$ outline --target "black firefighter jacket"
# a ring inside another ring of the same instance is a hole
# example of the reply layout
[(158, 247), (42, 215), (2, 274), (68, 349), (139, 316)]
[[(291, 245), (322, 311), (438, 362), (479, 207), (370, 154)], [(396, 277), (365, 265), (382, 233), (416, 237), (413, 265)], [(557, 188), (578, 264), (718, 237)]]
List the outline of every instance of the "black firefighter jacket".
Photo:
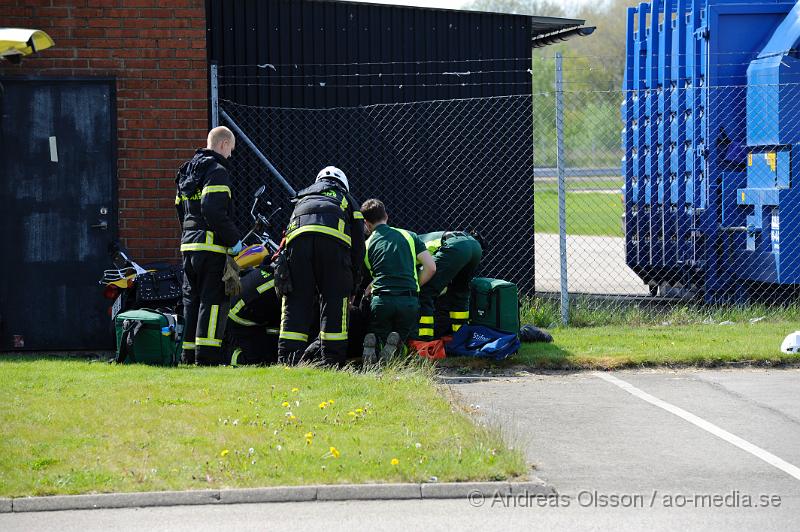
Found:
[(178, 171), (176, 178), (177, 191), (175, 203), (182, 229), (181, 244), (181, 251), (206, 251), (224, 254), (240, 240), (240, 234), (232, 219), (232, 207), (230, 181), (226, 159), (212, 150), (198, 149), (193, 158), (182, 165)]

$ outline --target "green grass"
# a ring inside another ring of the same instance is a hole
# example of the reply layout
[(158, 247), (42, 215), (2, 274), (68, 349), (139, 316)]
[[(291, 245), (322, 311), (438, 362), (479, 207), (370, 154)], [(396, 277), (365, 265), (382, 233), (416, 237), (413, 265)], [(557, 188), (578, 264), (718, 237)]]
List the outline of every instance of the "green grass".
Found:
[(543, 369), (610, 369), (626, 367), (661, 366), (718, 366), (732, 363), (771, 364), (800, 363), (800, 355), (787, 355), (780, 352), (780, 345), (785, 336), (798, 328), (797, 323), (781, 322), (760, 323), (732, 325), (693, 325), (647, 326), (633, 329), (622, 326), (613, 326), (578, 328), (560, 328), (553, 331), (554, 342), (550, 344), (526, 344), (511, 363)]
[[(595, 192), (568, 192), (566, 199), (567, 225), (567, 234), (574, 235), (605, 236), (623, 237), (621, 221), (623, 209), (620, 194), (614, 194)], [(536, 233), (545, 233), (558, 234), (559, 230), (558, 221), (558, 196), (557, 187), (550, 183), (543, 185), (536, 185), (534, 196), (534, 228)], [(594, 182), (588, 182), (582, 185), (587, 190), (603, 190), (602, 183)], [(612, 184), (617, 182), (608, 182)]]
[(650, 366), (715, 366), (738, 363), (763, 365), (800, 364), (800, 355), (787, 355), (780, 352), (780, 344), (789, 333), (800, 329), (800, 306), (785, 306), (749, 305), (716, 307), (681, 305), (666, 309), (659, 306), (615, 305), (586, 298), (573, 298), (570, 310), (571, 327), (556, 326), (561, 321), (558, 301), (535, 298), (521, 300), (521, 321), (550, 330), (554, 338), (552, 344), (524, 344), (518, 354), (501, 363), (471, 359), (447, 359), (444, 364), (451, 367), (466, 366), (473, 369), (495, 366), (501, 368), (520, 366), (535, 369), (607, 369)]
[[(753, 320), (775, 323), (797, 323), (800, 329), (800, 305), (773, 305), (757, 304), (716, 306), (686, 303), (680, 304), (656, 304), (654, 299), (652, 304), (627, 303), (624, 301), (600, 300), (589, 297), (571, 296), (570, 301), (569, 323), (572, 328), (608, 326), (636, 327), (662, 325), (702, 325), (717, 324), (730, 321), (738, 324), (747, 323)], [(560, 304), (557, 299), (535, 298), (523, 298), (520, 302), (520, 314), (522, 323), (527, 323), (546, 328), (554, 328), (561, 322)]]
[(474, 425), (465, 413), (448, 401), (432, 382), (432, 372), (424, 368), (389, 369), (381, 374), (311, 368), (160, 368), (46, 359), (29, 360), (18, 358), (0, 358), (0, 496), (12, 496), (244, 487), (324, 483), (421, 482), (437, 476), (440, 481), (492, 480), (521, 476), (527, 469), (521, 453), (507, 449), (497, 432)]
[(522, 367), (528, 369), (616, 369), (635, 367), (676, 367), (685, 366), (712, 367), (733, 364), (776, 365), (800, 363), (800, 355), (788, 355), (780, 352), (780, 343), (787, 334), (799, 328), (796, 322), (758, 323), (732, 325), (688, 325), (628, 327), (622, 326), (610, 326), (575, 328), (556, 328), (551, 331), (554, 341), (550, 344), (524, 344), (519, 353), (500, 363), (476, 359), (446, 359), (446, 367), (467, 367), (471, 369)]

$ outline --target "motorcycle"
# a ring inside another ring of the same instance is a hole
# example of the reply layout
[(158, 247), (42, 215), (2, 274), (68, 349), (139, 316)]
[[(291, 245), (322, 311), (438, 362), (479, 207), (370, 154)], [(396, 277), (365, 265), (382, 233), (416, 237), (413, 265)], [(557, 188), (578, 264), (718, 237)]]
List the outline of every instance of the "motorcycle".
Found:
[[(241, 269), (258, 266), (267, 258), (275, 254), (280, 247), (272, 238), (270, 234), (274, 217), (281, 211), (280, 207), (275, 208), (267, 217), (256, 211), (260, 200), (267, 190), (264, 184), (254, 192), (254, 201), (249, 214), (253, 217), (254, 225), (242, 240), (245, 245), (254, 238), (256, 242), (245, 246), (240, 253), (236, 255), (235, 260)], [(264, 204), (269, 208), (273, 207), (272, 201), (264, 200)]]
[[(116, 242), (108, 246), (112, 268), (105, 270), (99, 283), (103, 286), (103, 296), (113, 302), (107, 311), (113, 325), (116, 316), (121, 312), (139, 308), (152, 308), (161, 309), (174, 313), (181, 314), (183, 270), (181, 266), (159, 263), (140, 265), (131, 259), (127, 250)], [(271, 201), (262, 199), (266, 191), (266, 186), (262, 185), (255, 192), (250, 214), (254, 222), (252, 227), (242, 240), (245, 246), (234, 258), (243, 274), (245, 269), (258, 266), (278, 251), (279, 246), (270, 234), (275, 215), (281, 211), (280, 207), (274, 208)], [(266, 216), (257, 211), (260, 202), (272, 211)]]

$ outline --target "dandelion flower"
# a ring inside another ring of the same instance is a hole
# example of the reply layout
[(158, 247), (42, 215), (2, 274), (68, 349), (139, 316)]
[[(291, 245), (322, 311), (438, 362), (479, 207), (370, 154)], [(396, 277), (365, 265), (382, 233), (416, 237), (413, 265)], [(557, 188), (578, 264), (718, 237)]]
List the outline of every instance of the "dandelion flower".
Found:
[(339, 458), (340, 456), (340, 452), (334, 447), (330, 447), (330, 454), (335, 458)]
[(352, 411), (350, 411), (349, 410), (348, 415), (354, 417), (356, 416), (356, 413)]
[(320, 409), (324, 409), (327, 408), (328, 404), (325, 402), (323, 402), (318, 405)]
[(358, 414), (361, 414), (363, 411), (363, 409), (359, 408), (358, 408), (354, 411)]
[(313, 433), (311, 432), (309, 432), (305, 434), (305, 438), (308, 439), (312, 439), (313, 437)]
[(281, 403), (281, 404), (284, 408), (289, 406), (288, 400)]
[(288, 418), (289, 421), (295, 421), (297, 419), (296, 416), (292, 415), (291, 414)]
[(327, 403), (330, 405), (332, 405), (336, 402), (332, 399), (331, 399), (327, 401), (329, 402)]
[(391, 463), (391, 465), (396, 466), (399, 464), (399, 460), (396, 458), (392, 458)]
[(254, 454), (255, 451), (253, 447), (249, 448), (248, 452), (250, 455)]
[(276, 445), (276, 451), (281, 451), (282, 450), (282, 446), (280, 444)]
[(220, 452), (220, 456), (223, 457), (224, 457), (229, 454), (229, 450), (228, 449), (224, 449)]
[(291, 389), (292, 394), (293, 393), (295, 393), (299, 392), (299, 388), (295, 387)]

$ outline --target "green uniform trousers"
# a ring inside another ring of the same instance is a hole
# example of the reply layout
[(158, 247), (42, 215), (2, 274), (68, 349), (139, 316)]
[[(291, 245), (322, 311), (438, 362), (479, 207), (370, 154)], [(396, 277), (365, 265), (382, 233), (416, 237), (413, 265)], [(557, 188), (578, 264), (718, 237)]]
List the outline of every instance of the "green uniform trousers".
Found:
[(418, 338), (429, 341), (434, 338), (436, 300), (446, 287), (448, 291), (442, 296), (444, 309), (448, 311), (453, 333), (469, 319), (469, 305), (470, 283), (476, 272), (482, 256), (482, 249), (477, 240), (468, 235), (448, 237), (433, 255), (436, 266), (436, 273), (420, 290), (420, 312)]
[(379, 347), (384, 345), (390, 332), (398, 332), (402, 344), (408, 339), (415, 337), (417, 330), (417, 324), (419, 313), (419, 298), (414, 295), (373, 294), (370, 307), (371, 315), (369, 331), (376, 335)]

